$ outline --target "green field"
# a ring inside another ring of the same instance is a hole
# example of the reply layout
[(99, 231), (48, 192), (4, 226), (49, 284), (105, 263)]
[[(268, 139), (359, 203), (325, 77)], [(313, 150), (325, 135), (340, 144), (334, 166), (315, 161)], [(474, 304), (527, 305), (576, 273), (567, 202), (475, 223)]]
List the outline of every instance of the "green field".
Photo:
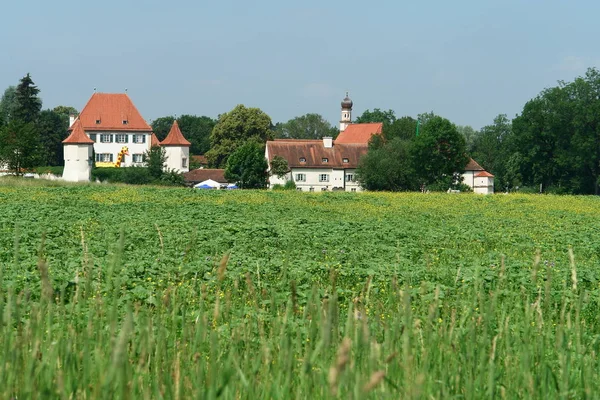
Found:
[(102, 185), (68, 185), (7, 181), (0, 184), (0, 398), (300, 398), (598, 398), (600, 394), (600, 328), (597, 315), (600, 304), (600, 198), (591, 197), (449, 194), (315, 193), (252, 191), (223, 191)]

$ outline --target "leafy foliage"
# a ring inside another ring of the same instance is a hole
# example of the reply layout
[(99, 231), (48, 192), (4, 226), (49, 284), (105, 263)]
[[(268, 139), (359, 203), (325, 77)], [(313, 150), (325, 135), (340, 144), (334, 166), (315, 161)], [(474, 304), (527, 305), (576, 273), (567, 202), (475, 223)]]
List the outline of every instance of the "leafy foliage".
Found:
[(271, 174), (276, 176), (280, 179), (283, 179), (287, 174), (290, 171), (288, 163), (286, 159), (280, 156), (274, 156), (270, 164), (270, 168)]
[(211, 149), (205, 154), (211, 167), (222, 168), (226, 165), (228, 157), (238, 148), (248, 141), (254, 141), (258, 143), (263, 143), (273, 138), (273, 133), (271, 129), (271, 121), (270, 117), (258, 108), (247, 108), (243, 105), (238, 105), (231, 111), (220, 116), (218, 121), (213, 130), (210, 137), (211, 143)]
[(144, 155), (143, 160), (147, 168), (150, 175), (153, 179), (159, 179), (162, 177), (166, 164), (167, 157), (166, 155), (166, 151), (163, 147), (157, 146), (152, 146)]
[(13, 118), (25, 123), (33, 123), (37, 121), (42, 105), (41, 99), (38, 96), (39, 90), (35, 85), (29, 74), (22, 78), (19, 84), (16, 88), (15, 95), (16, 105), (13, 111)]
[(268, 165), (264, 155), (264, 147), (260, 144), (254, 141), (250, 141), (240, 147), (228, 158), (225, 170), (225, 178), (229, 181), (237, 183), (240, 188), (245, 189), (260, 189), (266, 187), (268, 175), (267, 171)]
[[(192, 154), (200, 155), (206, 153), (210, 148), (210, 135), (216, 123), (215, 119), (205, 116), (198, 116), (185, 114), (177, 118), (180, 129), (185, 138), (191, 143), (190, 152)], [(165, 139), (175, 119), (172, 115), (158, 118), (152, 122), (151, 126), (158, 139), (161, 141)]]
[(333, 126), (319, 114), (309, 113), (302, 116), (297, 117), (290, 120), (285, 123), (278, 123), (275, 127), (275, 137), (278, 138), (303, 139), (321, 139), (324, 137), (329, 137), (336, 138), (339, 133), (339, 130)]
[(39, 161), (40, 137), (36, 126), (33, 122), (25, 123), (17, 119), (11, 119), (8, 125), (0, 130), (0, 161), (5, 164), (10, 171), (16, 175), (21, 175), (24, 169), (32, 168), (39, 165)]

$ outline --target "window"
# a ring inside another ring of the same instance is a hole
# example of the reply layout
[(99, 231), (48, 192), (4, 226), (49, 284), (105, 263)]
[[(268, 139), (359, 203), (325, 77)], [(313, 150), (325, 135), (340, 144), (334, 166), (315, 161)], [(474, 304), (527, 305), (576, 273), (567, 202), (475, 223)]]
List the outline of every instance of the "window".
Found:
[(187, 158), (182, 158), (182, 168), (187, 168)]
[(328, 158), (322, 158), (322, 163), (328, 163)]
[(101, 122), (101, 120), (100, 119), (96, 119), (95, 122), (96, 124), (100, 124)]
[(347, 158), (343, 158), (343, 163), (349, 163), (349, 159)]
[(96, 153), (96, 161), (99, 162), (113, 162), (113, 154), (111, 153)]
[(128, 121), (127, 120), (123, 120), (122, 123), (123, 125), (127, 125), (128, 123)]
[(329, 182), (329, 175), (327, 174), (320, 174), (319, 177), (319, 182)]
[(328, 188), (325, 187), (321, 188), (321, 191), (327, 191), (327, 189)]
[(310, 187), (309, 190), (310, 192), (314, 192), (314, 187)]
[(95, 134), (90, 134), (90, 139), (95, 142), (96, 142), (97, 138), (97, 135)]
[(295, 189), (298, 191), (302, 191), (302, 188), (299, 187)]
[(141, 134), (136, 134), (138, 135), (133, 135), (133, 143), (145, 143), (145, 135)]
[(306, 162), (306, 158), (304, 157), (300, 157), (299, 160), (301, 163), (305, 163)]
[(354, 182), (355, 180), (354, 174), (346, 174), (346, 181), (349, 182)]
[(300, 173), (298, 174), (296, 174), (296, 181), (299, 182), (305, 182), (306, 180), (306, 174)]
[(143, 163), (143, 154), (139, 153), (135, 154), (132, 154), (132, 162), (135, 163)]
[(351, 192), (355, 192), (358, 190), (355, 188), (351, 188)]
[(110, 134), (101, 134), (100, 137), (100, 142), (103, 143), (112, 143), (113, 139), (113, 136)]
[(114, 136), (117, 143), (128, 143), (128, 135), (126, 134), (118, 134)]

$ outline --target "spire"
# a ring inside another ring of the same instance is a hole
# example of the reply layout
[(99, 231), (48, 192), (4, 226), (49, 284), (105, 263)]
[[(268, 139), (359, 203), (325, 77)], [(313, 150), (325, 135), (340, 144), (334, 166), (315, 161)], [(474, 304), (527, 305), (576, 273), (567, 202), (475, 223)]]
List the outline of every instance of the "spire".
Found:
[(62, 143), (67, 144), (91, 144), (95, 143), (85, 134), (81, 122), (79, 118), (77, 118), (72, 126), (72, 130), (70, 134)]
[(177, 119), (175, 120), (168, 135), (160, 144), (162, 146), (191, 146), (191, 143), (185, 139), (178, 125)]

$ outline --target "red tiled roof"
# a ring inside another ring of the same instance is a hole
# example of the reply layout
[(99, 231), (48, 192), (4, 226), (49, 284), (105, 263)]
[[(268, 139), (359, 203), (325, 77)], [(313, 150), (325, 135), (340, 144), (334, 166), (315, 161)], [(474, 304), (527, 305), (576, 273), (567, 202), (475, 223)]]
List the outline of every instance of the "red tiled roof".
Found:
[(151, 131), (151, 127), (147, 124), (127, 94), (103, 93), (94, 93), (84, 108), (79, 116), (81, 120), (84, 130), (89, 131), (105, 130), (122, 131)]
[(484, 167), (483, 169), (476, 161), (471, 158), (470, 158), (468, 163), (465, 168), (465, 171), (484, 171)]
[(151, 147), (158, 146), (160, 146), (160, 142), (157, 137), (155, 133), (153, 131), (151, 134), (151, 138), (150, 143), (151, 141)]
[(71, 144), (92, 144), (94, 143), (85, 133), (81, 122), (78, 118), (74, 123), (71, 128), (72, 129), (70, 135), (66, 139), (62, 141), (62, 143)]
[(289, 167), (322, 168), (357, 168), (360, 157), (367, 153), (368, 149), (368, 144), (338, 144), (337, 142), (330, 148), (325, 148), (322, 140), (278, 140), (266, 142), (269, 164), (275, 156), (280, 156), (287, 160)]
[(495, 176), (486, 171), (481, 171), (474, 176), (477, 177), (493, 177)]
[(356, 143), (368, 144), (369, 141), (374, 134), (382, 134), (383, 124), (381, 123), (361, 123), (359, 124), (352, 124), (348, 125), (346, 129), (338, 135), (338, 136), (335, 140), (335, 144)]
[(190, 171), (183, 174), (185, 181), (189, 183), (197, 183), (202, 182), (208, 179), (211, 179), (217, 182), (222, 183), (228, 183), (224, 176), (225, 169), (196, 169)]
[(170, 131), (167, 136), (160, 144), (162, 146), (191, 146), (191, 143), (185, 139), (178, 125), (177, 120), (175, 120), (172, 126)]

